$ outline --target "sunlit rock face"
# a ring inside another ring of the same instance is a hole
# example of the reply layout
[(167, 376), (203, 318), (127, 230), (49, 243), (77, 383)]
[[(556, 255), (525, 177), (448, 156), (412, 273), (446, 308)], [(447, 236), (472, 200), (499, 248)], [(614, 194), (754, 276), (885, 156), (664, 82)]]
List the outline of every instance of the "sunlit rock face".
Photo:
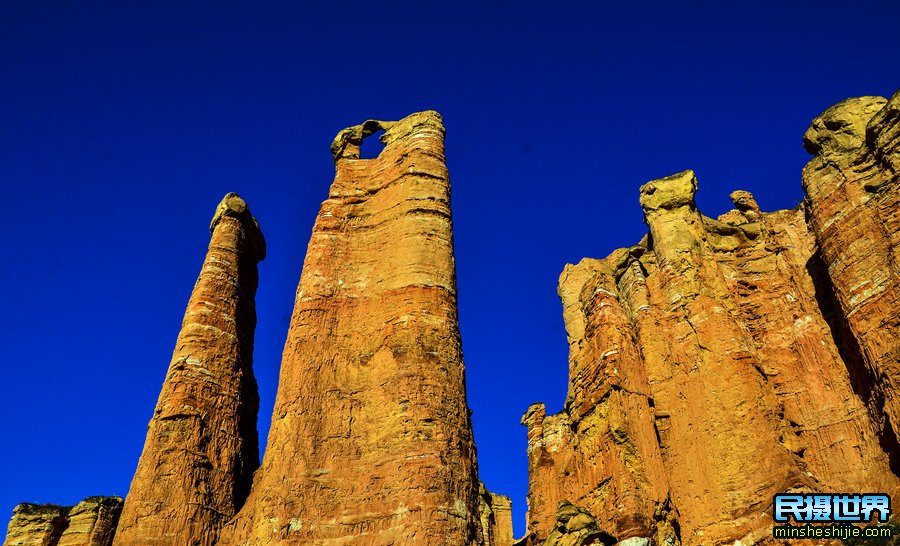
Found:
[(749, 192), (733, 192), (734, 209), (715, 220), (702, 215), (694, 204), (698, 181), (690, 170), (643, 185), (639, 198), (650, 233), (639, 243), (600, 260), (588, 259), (565, 268), (558, 283), (570, 348), (568, 396), (562, 413), (548, 416), (542, 403), (533, 405), (522, 419), (528, 429), (529, 479), (528, 544), (560, 542), (559, 503), (576, 504), (612, 537), (637, 543), (700, 545), (760, 541), (771, 535), (771, 504), (774, 493), (792, 490), (833, 492), (880, 491), (897, 493), (897, 385), (900, 349), (897, 244), (900, 239), (900, 206), (896, 172), (900, 161), (900, 97), (889, 100), (870, 96), (842, 102), (816, 119), (803, 139), (814, 157), (802, 174), (807, 198), (797, 209), (762, 213)]
[[(444, 153), (444, 128), (437, 112), (425, 111), (394, 122), (370, 121), (340, 132), (332, 146), (337, 175), (318, 214), (307, 251), (283, 357), (278, 392), (265, 456), (246, 505), (223, 533), (222, 544), (469, 544), (483, 541), (474, 445), (465, 393), (464, 371), (457, 317), (457, 300), (448, 175)], [(359, 159), (361, 139), (383, 129), (384, 150), (375, 159)]]
[(123, 509), (114, 543), (118, 546), (170, 546), (178, 544), (202, 546), (215, 545), (220, 527), (233, 517), (249, 493), (252, 476), (259, 464), (256, 422), (259, 400), (252, 368), (253, 341), (256, 321), (255, 296), (257, 285), (257, 264), (265, 255), (265, 241), (245, 202), (233, 193), (225, 196), (212, 219), (209, 249), (188, 305), (156, 409), (149, 425), (145, 445)]
[(118, 497), (90, 497), (74, 506), (40, 505), (24, 503), (15, 507), (13, 517), (8, 527), (4, 546), (111, 546), (124, 500)]

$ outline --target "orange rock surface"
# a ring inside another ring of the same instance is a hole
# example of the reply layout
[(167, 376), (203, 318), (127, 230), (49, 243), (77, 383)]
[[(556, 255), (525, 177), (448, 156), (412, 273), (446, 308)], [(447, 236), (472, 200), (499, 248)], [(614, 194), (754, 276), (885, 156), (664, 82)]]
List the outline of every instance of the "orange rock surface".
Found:
[(145, 445), (120, 518), (114, 544), (118, 546), (214, 545), (222, 525), (234, 516), (248, 494), (252, 476), (259, 463), (256, 421), (259, 400), (252, 368), (253, 343), (256, 320), (257, 263), (265, 256), (265, 241), (245, 202), (234, 193), (226, 195), (218, 207), (210, 227), (212, 235), (207, 255), (188, 305), (169, 368), (147, 435)]
[[(336, 169), (335, 179), (317, 217), (307, 251), (283, 357), (278, 392), (264, 460), (246, 505), (223, 533), (222, 544), (246, 545), (291, 544), (471, 544), (481, 540), (478, 483), (457, 318), (457, 300), (448, 175), (444, 157), (444, 129), (439, 114), (426, 110), (395, 122), (368, 121), (340, 132), (332, 146)], [(382, 129), (385, 148), (376, 159), (359, 159), (361, 139)]]
[(896, 459), (900, 454), (894, 433), (900, 314), (896, 246), (900, 233), (897, 179), (899, 119), (897, 95), (890, 102), (872, 97), (843, 102), (816, 119), (805, 137), (808, 150), (817, 154), (803, 173), (807, 201), (799, 209), (763, 214), (748, 191), (731, 194), (736, 208), (716, 220), (702, 215), (695, 206), (696, 178), (688, 171), (643, 185), (639, 196), (650, 234), (636, 246), (616, 251), (603, 260), (588, 259), (564, 269), (559, 286), (570, 347), (568, 396), (562, 413), (548, 416), (542, 403), (531, 406), (522, 421), (528, 428), (529, 480), (528, 543), (561, 544), (558, 507), (571, 501), (617, 539), (646, 544), (706, 545), (771, 541), (771, 504), (774, 493), (795, 490), (831, 492), (894, 491), (898, 484)]

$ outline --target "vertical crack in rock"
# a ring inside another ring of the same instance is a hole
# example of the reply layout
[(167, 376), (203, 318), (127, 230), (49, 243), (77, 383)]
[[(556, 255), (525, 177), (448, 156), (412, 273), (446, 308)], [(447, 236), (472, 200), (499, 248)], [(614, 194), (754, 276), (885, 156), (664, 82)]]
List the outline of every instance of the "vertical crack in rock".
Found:
[[(444, 129), (439, 114), (426, 110), (396, 122), (370, 121), (341, 131), (332, 145), (337, 174), (317, 217), (307, 251), (283, 357), (279, 386), (265, 457), (246, 505), (223, 533), (221, 544), (466, 544), (483, 541), (480, 519), (479, 491), (457, 316), (457, 300), (448, 175), (444, 155)], [(385, 148), (376, 159), (358, 159), (362, 139), (382, 129)]]
[(189, 302), (159, 400), (148, 429), (145, 445), (120, 518), (114, 542), (117, 546), (169, 546), (177, 544), (204, 546), (215, 544), (219, 529), (236, 513), (248, 495), (253, 473), (259, 464), (256, 422), (259, 400), (252, 365), (253, 344), (256, 321), (255, 296), (258, 280), (257, 263), (265, 257), (265, 241), (244, 200), (230, 192), (219, 204), (210, 226), (211, 236), (208, 252)]
[(841, 102), (814, 120), (803, 141), (815, 155), (802, 174), (807, 201), (798, 209), (763, 213), (750, 192), (736, 191), (731, 196), (735, 209), (715, 219), (702, 216), (695, 206), (696, 179), (690, 170), (642, 186), (640, 200), (650, 233), (636, 247), (617, 250), (603, 260), (586, 259), (563, 270), (559, 287), (570, 348), (568, 396), (562, 413), (547, 416), (543, 404), (534, 404), (522, 419), (528, 429), (529, 483), (528, 534), (522, 545), (575, 540), (556, 508), (571, 503), (620, 540), (643, 544), (696, 545), (757, 542), (771, 536), (771, 495), (785, 491), (887, 491), (897, 498), (900, 338), (900, 282), (897, 253), (900, 231), (900, 193), (897, 188), (900, 159), (900, 93), (892, 98), (866, 97)]

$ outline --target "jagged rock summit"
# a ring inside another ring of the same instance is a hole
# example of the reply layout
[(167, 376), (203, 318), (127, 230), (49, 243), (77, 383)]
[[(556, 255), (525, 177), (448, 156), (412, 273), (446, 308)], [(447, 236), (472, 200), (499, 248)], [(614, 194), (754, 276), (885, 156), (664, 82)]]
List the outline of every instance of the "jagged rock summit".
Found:
[[(313, 227), (284, 350), (277, 398), (264, 461), (259, 465), (255, 426), (258, 399), (251, 366), (258, 262), (265, 256), (265, 241), (244, 200), (228, 193), (213, 215), (209, 250), (190, 301), (127, 500), (91, 497), (75, 507), (24, 504), (16, 507), (4, 545), (317, 545), (586, 546), (691, 546), (772, 544), (772, 496), (782, 491), (887, 492), (900, 503), (900, 445), (898, 439), (900, 360), (900, 190), (900, 99), (899, 95), (844, 100), (815, 119), (803, 139), (813, 157), (802, 173), (806, 199), (797, 209), (763, 213), (750, 192), (732, 192), (733, 209), (714, 220), (696, 209), (697, 178), (689, 170), (642, 185), (638, 195), (649, 233), (634, 246), (564, 268), (558, 286), (569, 345), (569, 388), (563, 411), (551, 416), (538, 402), (521, 419), (527, 427), (529, 471), (527, 535), (513, 541), (510, 499), (487, 491), (478, 476), (459, 333), (449, 182), (444, 156), (444, 128), (439, 114), (426, 110), (392, 122), (371, 120), (341, 131), (331, 145), (337, 173)], [(375, 159), (360, 159), (360, 143), (381, 129), (385, 149)]]
[(797, 209), (764, 213), (748, 191), (731, 194), (735, 209), (715, 219), (701, 215), (696, 206), (697, 179), (690, 170), (642, 185), (639, 199), (650, 231), (640, 243), (599, 260), (587, 259), (565, 268), (558, 283), (570, 348), (568, 394), (563, 412), (548, 416), (542, 403), (531, 406), (522, 419), (527, 428), (530, 474), (527, 544), (558, 543), (560, 528), (556, 507), (562, 502), (577, 504), (617, 539), (659, 545), (755, 544), (772, 540), (772, 495), (788, 491), (835, 492), (887, 492), (898, 498), (897, 385), (900, 360), (900, 268), (896, 259), (900, 237), (900, 195), (897, 172), (900, 128), (900, 93), (889, 100), (869, 96), (841, 102), (814, 120), (803, 141), (814, 157), (802, 174), (807, 198)]

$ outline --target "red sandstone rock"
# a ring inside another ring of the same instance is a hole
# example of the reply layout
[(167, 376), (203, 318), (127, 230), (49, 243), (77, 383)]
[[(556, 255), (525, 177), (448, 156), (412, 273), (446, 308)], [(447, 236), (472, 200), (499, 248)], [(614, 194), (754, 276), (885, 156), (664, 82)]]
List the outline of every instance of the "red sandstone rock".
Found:
[[(332, 146), (336, 167), (336, 178), (315, 222), (298, 290), (283, 358), (278, 392), (264, 460), (246, 505), (223, 533), (221, 545), (327, 544), (462, 545), (481, 542), (479, 491), (459, 335), (448, 175), (444, 159), (444, 129), (439, 114), (430, 111), (414, 114), (398, 122), (369, 121), (341, 132)], [(361, 139), (383, 128), (385, 148), (376, 159), (358, 159)]]
[(116, 546), (214, 545), (220, 528), (236, 513), (247, 496), (253, 474), (259, 463), (256, 423), (258, 396), (252, 369), (253, 342), (256, 319), (254, 298), (257, 286), (257, 264), (265, 255), (265, 241), (244, 200), (231, 192), (220, 202), (210, 227), (212, 236), (206, 258), (190, 299), (172, 359), (115, 536)]

